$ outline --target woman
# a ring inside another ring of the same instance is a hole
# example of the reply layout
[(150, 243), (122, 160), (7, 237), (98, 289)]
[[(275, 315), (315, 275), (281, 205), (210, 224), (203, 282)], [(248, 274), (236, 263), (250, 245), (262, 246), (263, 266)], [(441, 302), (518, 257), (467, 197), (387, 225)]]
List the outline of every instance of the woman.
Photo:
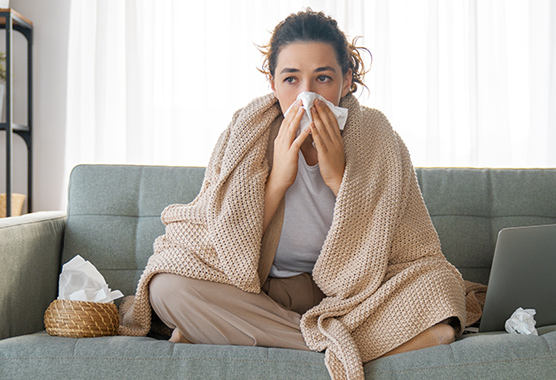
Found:
[[(360, 106), (352, 94), (362, 83), (363, 63), (356, 47), (349, 43), (332, 18), (309, 10), (290, 16), (277, 26), (265, 53), (264, 71), (268, 74), (273, 94), (255, 100), (236, 114), (214, 149), (199, 196), (189, 205), (171, 205), (161, 214), (167, 233), (156, 240), (153, 254), (139, 283), (136, 297), (122, 304), (123, 322), (119, 333), (129, 335), (145, 335), (151, 326), (151, 309), (172, 330), (171, 342), (269, 346), (326, 352), (326, 363), (332, 377), (363, 378), (362, 363), (382, 356), (452, 342), (465, 324), (464, 286), (459, 272), (442, 257), (439, 241), (423, 201), (406, 148), (381, 112)], [(316, 93), (329, 102), (315, 100), (310, 127), (299, 131), (304, 110), (296, 99), (303, 92)], [(342, 132), (331, 107), (347, 108), (347, 122)]]

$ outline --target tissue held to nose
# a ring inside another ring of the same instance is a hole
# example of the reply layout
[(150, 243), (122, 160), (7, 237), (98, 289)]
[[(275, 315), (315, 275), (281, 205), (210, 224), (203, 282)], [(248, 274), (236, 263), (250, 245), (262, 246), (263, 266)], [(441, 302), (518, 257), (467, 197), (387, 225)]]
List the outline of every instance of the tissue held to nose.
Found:
[[(318, 99), (324, 102), (331, 110), (335, 116), (337, 120), (340, 130), (344, 129), (347, 119), (348, 113), (348, 109), (336, 106), (331, 102), (327, 100), (322, 96), (316, 93), (312, 92), (302, 92), (297, 96), (296, 100), (302, 100), (302, 107), (305, 111), (301, 121), (298, 129), (297, 134), (298, 135), (307, 127), (311, 124), (312, 120), (312, 116), (310, 110), (313, 105), (315, 100)], [(288, 109), (285, 114), (286, 115), (289, 113), (293, 106), (293, 103)]]

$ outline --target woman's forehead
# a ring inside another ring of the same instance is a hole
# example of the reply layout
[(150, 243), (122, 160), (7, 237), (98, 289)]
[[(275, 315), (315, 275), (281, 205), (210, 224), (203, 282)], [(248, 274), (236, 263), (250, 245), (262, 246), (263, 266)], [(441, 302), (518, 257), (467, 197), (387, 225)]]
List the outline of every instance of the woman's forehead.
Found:
[(330, 44), (322, 42), (294, 42), (281, 48), (277, 58), (276, 74), (284, 70), (295, 69), (311, 69), (316, 70), (320, 68), (332, 68), (335, 72), (340, 67), (334, 49)]

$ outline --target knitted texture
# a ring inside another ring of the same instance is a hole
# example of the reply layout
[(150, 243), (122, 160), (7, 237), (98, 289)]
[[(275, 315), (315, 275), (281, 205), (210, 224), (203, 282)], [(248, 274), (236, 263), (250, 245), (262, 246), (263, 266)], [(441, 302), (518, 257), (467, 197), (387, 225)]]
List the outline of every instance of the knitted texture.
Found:
[(465, 280), (466, 294), (466, 305), (467, 317), (466, 326), (472, 325), (479, 321), (482, 316), (484, 305), (486, 298), (486, 294), (487, 286), (485, 285)]
[(198, 279), (233, 285), (247, 292), (259, 293), (261, 286), (257, 270), (261, 245), (265, 187), (269, 169), (266, 159), (266, 150), (270, 132), (270, 125), (281, 112), (273, 94), (256, 99), (235, 114), (230, 125), (221, 135), (211, 156), (200, 192), (192, 202), (186, 205), (178, 204), (168, 206), (162, 213), (161, 219), (166, 226), (166, 233), (154, 242), (154, 251), (139, 281), (135, 297), (124, 299), (120, 308), (120, 335), (144, 336), (149, 332), (151, 321), (151, 307), (149, 302), (148, 285), (151, 278), (158, 273), (170, 273)]
[[(360, 106), (352, 94), (343, 98), (340, 105), (349, 109), (347, 124), (343, 133), (346, 161), (344, 176), (337, 196), (332, 225), (313, 271), (313, 278), (327, 297), (321, 303), (305, 313), (301, 320), (302, 334), (308, 346), (315, 351), (326, 351), (325, 360), (332, 379), (364, 379), (362, 363), (372, 360), (404, 343), (438, 322), (454, 316), (465, 327), (465, 288), (460, 274), (442, 255), (439, 241), (422, 197), (407, 149), (381, 112)], [(255, 100), (235, 115), (231, 124), (220, 138), (210, 160), (201, 191), (195, 200), (187, 205), (171, 205), (163, 211), (162, 220), (167, 225), (165, 234), (157, 239), (154, 246), (155, 254), (151, 257), (138, 285), (136, 296), (124, 302), (119, 333), (125, 335), (145, 335), (150, 329), (151, 313), (148, 296), (148, 283), (154, 274), (164, 272), (233, 285), (245, 291), (258, 293), (261, 286), (257, 272), (261, 246), (265, 183), (270, 171), (266, 156), (271, 124), (280, 113), (275, 96), (269, 95)]]

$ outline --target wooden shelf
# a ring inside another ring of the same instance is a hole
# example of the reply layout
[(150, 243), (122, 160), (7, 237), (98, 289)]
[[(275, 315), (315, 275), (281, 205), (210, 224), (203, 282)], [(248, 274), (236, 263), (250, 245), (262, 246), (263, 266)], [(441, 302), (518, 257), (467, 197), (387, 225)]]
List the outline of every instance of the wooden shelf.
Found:
[(28, 28), (32, 28), (33, 24), (31, 21), (16, 11), (10, 8), (6, 9), (1, 9), (0, 7), (0, 25), (5, 27), (6, 23), (6, 16), (2, 15), (2, 13), (11, 13), (12, 17), (14, 21), (14, 25), (20, 25)]

